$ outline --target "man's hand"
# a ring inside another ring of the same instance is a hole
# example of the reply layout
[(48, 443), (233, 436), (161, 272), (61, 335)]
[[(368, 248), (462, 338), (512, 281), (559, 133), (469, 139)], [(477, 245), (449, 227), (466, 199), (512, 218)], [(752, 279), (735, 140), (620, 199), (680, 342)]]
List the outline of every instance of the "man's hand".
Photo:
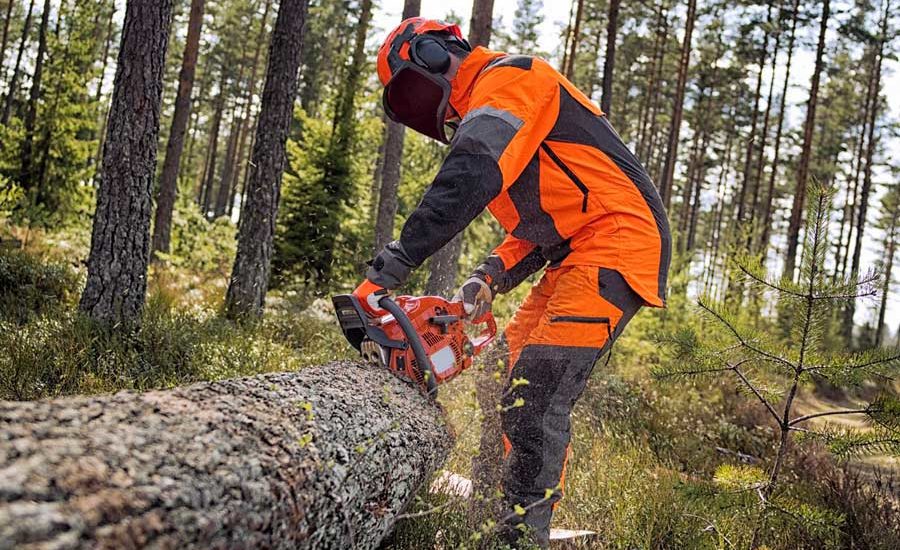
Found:
[(466, 280), (451, 300), (454, 302), (462, 302), (467, 316), (471, 319), (478, 319), (491, 309), (494, 294), (490, 286), (486, 275), (476, 270), (470, 278)]
[(389, 294), (388, 290), (366, 279), (351, 293), (358, 298), (362, 307), (370, 316), (375, 317), (382, 316), (388, 312), (379, 306), (379, 300)]

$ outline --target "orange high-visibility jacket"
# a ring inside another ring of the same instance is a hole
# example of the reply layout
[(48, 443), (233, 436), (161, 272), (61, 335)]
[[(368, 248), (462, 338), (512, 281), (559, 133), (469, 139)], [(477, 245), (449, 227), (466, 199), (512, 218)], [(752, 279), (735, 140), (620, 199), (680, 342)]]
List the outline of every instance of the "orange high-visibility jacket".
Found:
[(534, 266), (533, 256), (540, 255), (554, 266), (578, 265), (599, 266), (617, 270), (649, 306), (664, 307), (667, 274), (670, 258), (670, 232), (663, 204), (649, 176), (612, 127), (598, 107), (556, 70), (539, 58), (503, 54), (478, 47), (464, 60), (454, 81), (450, 103), (462, 119), (442, 168), (401, 232), (400, 244), (412, 265), (420, 265), (487, 207), (509, 234), (495, 252), (507, 272), (526, 262)]

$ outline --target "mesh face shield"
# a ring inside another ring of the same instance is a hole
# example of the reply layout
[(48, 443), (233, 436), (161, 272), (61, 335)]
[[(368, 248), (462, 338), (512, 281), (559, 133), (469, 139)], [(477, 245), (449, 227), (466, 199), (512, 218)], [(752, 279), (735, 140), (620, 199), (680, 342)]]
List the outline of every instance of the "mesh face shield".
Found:
[(450, 85), (443, 77), (434, 75), (412, 63), (405, 63), (394, 74), (384, 89), (383, 102), (385, 111), (392, 120), (405, 125), (422, 134), (445, 143), (449, 143), (445, 123), (449, 107)]

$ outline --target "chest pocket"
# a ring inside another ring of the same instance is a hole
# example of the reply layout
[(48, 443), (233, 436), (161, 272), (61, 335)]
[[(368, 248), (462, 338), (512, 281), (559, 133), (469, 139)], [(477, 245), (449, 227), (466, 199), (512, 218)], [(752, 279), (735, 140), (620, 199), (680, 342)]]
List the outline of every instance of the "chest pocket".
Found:
[[(541, 145), (542, 150), (552, 162), (565, 176), (569, 181), (581, 194), (581, 206), (580, 211), (587, 214), (590, 189), (585, 184), (553, 150), (545, 141)], [(566, 192), (563, 188), (562, 192)]]

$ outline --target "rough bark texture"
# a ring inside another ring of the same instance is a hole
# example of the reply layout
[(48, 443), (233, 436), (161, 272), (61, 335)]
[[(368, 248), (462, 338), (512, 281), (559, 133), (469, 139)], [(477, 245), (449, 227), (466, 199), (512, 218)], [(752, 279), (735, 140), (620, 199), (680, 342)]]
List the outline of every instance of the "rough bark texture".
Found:
[(149, 237), (152, 186), (155, 173), (165, 55), (172, 14), (172, 0), (132, 0), (127, 4), (108, 126), (108, 137), (104, 150), (92, 232), (91, 248), (87, 263), (87, 279), (79, 308), (95, 320), (108, 325), (139, 321), (145, 299), (150, 248)]
[(250, 175), (248, 184), (246, 208), (242, 210), (237, 253), (226, 297), (226, 313), (231, 318), (261, 314), (268, 286), (273, 248), (273, 237), (283, 172), (286, 159), (285, 150), (298, 84), (298, 71), (301, 59), (302, 41), (309, 0), (283, 0), (280, 5), (270, 45), (268, 68), (253, 150)]
[(615, 59), (615, 53), (618, 23), (618, 17), (620, 6), (620, 0), (610, 0), (608, 14), (607, 37), (606, 52), (604, 61), (601, 103), (601, 110), (608, 115), (611, 113), (612, 89)]
[(423, 482), (446, 457), (453, 443), (439, 408), (416, 389), (381, 369), (349, 363), (333, 363), (291, 373), (273, 374), (140, 394), (125, 392), (110, 396), (35, 402), (0, 402), (0, 547), (83, 548), (376, 548)]
[[(385, 117), (387, 125), (381, 163), (380, 189), (378, 195), (377, 215), (375, 229), (375, 254), (393, 238), (394, 223), (398, 205), (397, 193), (401, 176), (401, 166), (405, 136), (405, 127)], [(421, 0), (405, 0), (402, 16), (402, 20), (419, 15), (421, 6)]]
[(684, 98), (691, 52), (692, 34), (696, 17), (696, 0), (689, 0), (686, 18), (685, 31), (679, 64), (679, 70), (674, 103), (674, 110), (669, 131), (665, 162), (662, 177), (660, 183), (660, 192), (665, 206), (669, 207), (672, 194), (674, 171), (677, 155), (684, 104)]
[(20, 72), (23, 55), (26, 48), (35, 0), (30, 0), (23, 27), (19, 47), (12, 75), (9, 82), (7, 94), (4, 103), (4, 111), (0, 122), (4, 125), (8, 124), (17, 88), (17, 84)]
[(191, 113), (191, 99), (199, 51), (199, 43), (203, 19), (204, 0), (191, 0), (188, 30), (179, 77), (179, 84), (175, 101), (175, 107), (159, 185), (152, 243), (152, 252), (169, 252), (172, 215), (177, 194), (177, 184), (180, 162), (184, 146), (186, 129)]
[(823, 58), (827, 28), (830, 12), (830, 0), (825, 0), (823, 4), (815, 62), (812, 78), (803, 135), (803, 143), (797, 169), (797, 179), (787, 233), (787, 245), (785, 259), (784, 275), (792, 279), (794, 274), (800, 229), (805, 201), (807, 181), (812, 154), (812, 145), (821, 73), (823, 66)]
[(480, 46), (487, 47), (490, 42), (492, 31), (494, 0), (474, 0), (472, 10), (469, 35), (468, 39), (473, 47)]

